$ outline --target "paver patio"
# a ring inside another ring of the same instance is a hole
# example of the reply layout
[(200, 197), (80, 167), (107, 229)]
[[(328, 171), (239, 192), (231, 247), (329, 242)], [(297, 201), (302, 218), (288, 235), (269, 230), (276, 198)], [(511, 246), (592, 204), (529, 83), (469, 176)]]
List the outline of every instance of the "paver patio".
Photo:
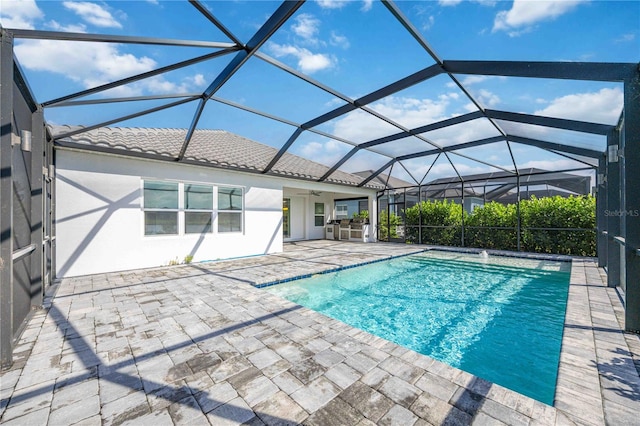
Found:
[(324, 240), (286, 244), (284, 253), (226, 261), (62, 279), (42, 310), (35, 311), (14, 351), (14, 365), (0, 375), (0, 422), (7, 425), (178, 424), (307, 424), (311, 425), (542, 424), (636, 424), (640, 406), (640, 339), (619, 329), (623, 310), (616, 290), (603, 285), (604, 274), (590, 259), (574, 259), (556, 396), (554, 408), (270, 294), (253, 285), (424, 250), (423, 246), (345, 243)]

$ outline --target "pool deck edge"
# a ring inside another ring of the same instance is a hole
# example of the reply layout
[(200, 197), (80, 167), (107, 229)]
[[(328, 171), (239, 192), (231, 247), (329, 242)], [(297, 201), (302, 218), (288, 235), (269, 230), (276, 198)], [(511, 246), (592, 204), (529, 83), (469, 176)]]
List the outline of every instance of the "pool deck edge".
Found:
[[(572, 268), (554, 406), (568, 415), (574, 422), (599, 425), (603, 424), (614, 425), (637, 424), (640, 405), (640, 380), (633, 360), (639, 345), (639, 335), (625, 333), (622, 321), (623, 306), (615, 288), (606, 287), (606, 273), (592, 260), (581, 258), (573, 258)], [(636, 346), (633, 351), (629, 346)]]

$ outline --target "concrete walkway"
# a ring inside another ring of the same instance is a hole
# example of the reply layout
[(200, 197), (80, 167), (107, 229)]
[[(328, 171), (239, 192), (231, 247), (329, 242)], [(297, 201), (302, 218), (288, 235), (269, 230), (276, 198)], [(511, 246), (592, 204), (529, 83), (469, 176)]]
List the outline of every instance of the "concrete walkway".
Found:
[(48, 297), (45, 308), (35, 312), (14, 351), (14, 366), (0, 375), (0, 422), (4, 425), (159, 425), (294, 424), (322, 425), (531, 424), (636, 424), (640, 406), (640, 381), (634, 360), (640, 352), (638, 336), (621, 333), (619, 323), (623, 312), (616, 291), (603, 286), (601, 272), (591, 261), (574, 260), (556, 398), (554, 408), (267, 293), (253, 285), (414, 252), (425, 247), (395, 244), (367, 244), (316, 241), (287, 244), (282, 254), (219, 262), (66, 279), (57, 285), (55, 297)]

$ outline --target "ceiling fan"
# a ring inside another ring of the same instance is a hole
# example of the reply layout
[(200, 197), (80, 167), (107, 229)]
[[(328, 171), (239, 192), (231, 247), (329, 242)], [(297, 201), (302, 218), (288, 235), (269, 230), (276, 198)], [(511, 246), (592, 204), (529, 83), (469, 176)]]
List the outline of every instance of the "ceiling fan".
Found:
[(321, 195), (322, 193), (321, 191), (309, 190), (308, 192), (304, 192), (296, 193), (296, 195), (307, 195), (316, 196), (316, 197)]

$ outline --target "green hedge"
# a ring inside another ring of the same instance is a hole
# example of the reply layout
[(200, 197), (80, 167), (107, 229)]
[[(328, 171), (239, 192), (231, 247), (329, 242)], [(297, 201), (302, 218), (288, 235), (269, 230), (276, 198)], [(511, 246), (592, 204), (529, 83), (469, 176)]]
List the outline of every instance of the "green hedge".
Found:
[[(464, 246), (490, 249), (509, 250), (517, 250), (517, 206), (513, 204), (505, 205), (495, 202), (491, 202), (477, 208), (470, 214), (465, 213), (459, 204), (446, 201), (424, 201), (404, 211), (406, 218), (406, 242), (455, 246), (462, 245), (462, 222), (464, 217)], [(595, 209), (595, 198), (589, 195), (564, 198), (559, 196), (539, 198), (534, 197), (520, 202), (521, 232), (521, 247), (522, 251), (587, 256), (596, 256)], [(386, 240), (389, 232), (386, 226), (387, 218), (386, 211), (380, 214), (380, 239)], [(400, 218), (392, 213), (390, 219), (392, 223), (391, 238), (397, 238), (396, 227), (401, 223)], [(551, 230), (547, 228), (561, 228), (561, 230)], [(422, 230), (421, 241), (418, 233)]]
[[(564, 198), (558, 196), (554, 197), (534, 198), (521, 202), (522, 244), (524, 250), (535, 252), (587, 256), (596, 256), (596, 235), (594, 229), (596, 225), (595, 210), (595, 197), (589, 196)], [(587, 231), (564, 231), (537, 229), (535, 228), (577, 228), (590, 229)]]
[(433, 244), (453, 246), (460, 246), (462, 242), (461, 238), (462, 226), (462, 211), (460, 205), (446, 201), (424, 201), (405, 210), (406, 222), (406, 233), (408, 242), (419, 242), (418, 233), (420, 229), (417, 225), (422, 224), (422, 243), (427, 244)]
[[(388, 215), (386, 210), (381, 212), (380, 211), (379, 222), (379, 232), (378, 239), (382, 241), (389, 241), (389, 237), (394, 238), (398, 238), (397, 230), (397, 226), (401, 224), (401, 219), (399, 216), (392, 212)], [(392, 230), (389, 233), (389, 227)]]
[(491, 249), (508, 250), (517, 250), (517, 206), (514, 204), (505, 205), (495, 202), (490, 202), (481, 207), (476, 208), (472, 214), (466, 216), (465, 221), (465, 246)]

